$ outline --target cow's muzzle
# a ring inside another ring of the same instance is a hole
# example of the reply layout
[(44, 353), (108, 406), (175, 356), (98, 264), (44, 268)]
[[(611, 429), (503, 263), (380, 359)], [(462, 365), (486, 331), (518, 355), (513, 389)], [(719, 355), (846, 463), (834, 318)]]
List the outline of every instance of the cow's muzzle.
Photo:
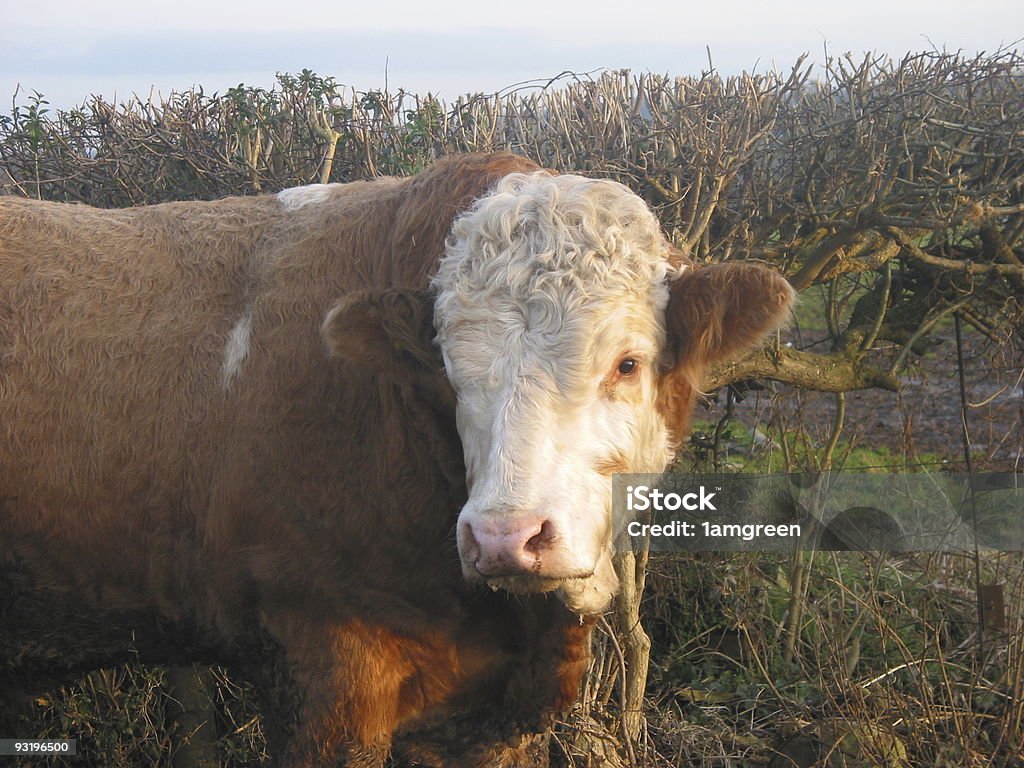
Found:
[(554, 521), (544, 516), (490, 516), (483, 514), (473, 519), (460, 521), (458, 533), (459, 549), (464, 568), (487, 580), (521, 577), (532, 577), (538, 584), (590, 577), (593, 573), (594, 563), (584, 563), (567, 547), (565, 538)]

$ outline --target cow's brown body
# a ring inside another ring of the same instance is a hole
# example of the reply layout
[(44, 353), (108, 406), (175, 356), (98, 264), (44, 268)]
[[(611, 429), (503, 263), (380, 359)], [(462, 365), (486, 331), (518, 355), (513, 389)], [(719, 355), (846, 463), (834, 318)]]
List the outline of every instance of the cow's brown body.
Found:
[[(590, 625), (544, 595), (512, 598), (463, 584), (452, 531), (466, 492), (460, 442), (454, 428), (453, 397), (441, 374), (384, 375), (369, 359), (366, 367), (327, 358), (318, 328), (334, 302), (355, 291), (393, 287), (426, 289), (454, 216), (502, 175), (534, 166), (510, 155), (444, 161), (414, 179), (377, 181), (336, 187), (327, 201), (290, 209), (272, 196), (110, 211), (0, 197), (0, 538), (5, 566), (29, 573), (35, 587), (85, 600), (92, 610), (144, 610), (192, 626), (224, 648), (259, 626), (281, 644), (302, 703), (288, 761), (315, 765), (337, 755), (350, 764), (377, 765), (396, 739), (418, 755), (456, 765), (532, 764), (536, 757), (517, 735), (541, 731), (552, 713), (572, 702), (586, 663)], [(248, 324), (244, 356), (227, 365), (226, 352), (243, 318)]]

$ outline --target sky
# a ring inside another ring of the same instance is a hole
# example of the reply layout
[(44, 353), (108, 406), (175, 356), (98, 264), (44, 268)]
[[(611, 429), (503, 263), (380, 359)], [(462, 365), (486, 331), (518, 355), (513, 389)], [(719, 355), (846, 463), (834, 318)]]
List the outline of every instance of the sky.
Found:
[(124, 100), (136, 94), (144, 98), (201, 86), (208, 94), (240, 84), (270, 88), (277, 72), (297, 73), (306, 68), (360, 91), (389, 87), (451, 100), (465, 93), (491, 93), (528, 81), (542, 84), (564, 72), (597, 74), (602, 68), (697, 76), (711, 64), (724, 76), (747, 71), (788, 70), (802, 52), (820, 63), (828, 55), (874, 51), (900, 57), (909, 52), (944, 50), (969, 54), (1024, 47), (1024, 2), (1020, 0), (841, 0), (629, 0), (574, 2), (551, 0), (509, 0), (505, 2), (437, 0), (330, 1), (186, 0), (164, 3), (115, 0), (0, 0), (0, 114), (8, 112), (17, 91), (19, 104), (37, 90), (55, 107), (74, 107), (93, 95)]

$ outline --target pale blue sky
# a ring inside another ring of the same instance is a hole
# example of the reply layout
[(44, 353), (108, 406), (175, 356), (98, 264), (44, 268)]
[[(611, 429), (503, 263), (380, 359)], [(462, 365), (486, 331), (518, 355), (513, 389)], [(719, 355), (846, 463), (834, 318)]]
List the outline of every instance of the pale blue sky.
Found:
[(294, 4), (261, 0), (184, 0), (151, 6), (120, 0), (48, 0), (44, 3), (0, 0), (0, 94), (6, 111), (17, 86), (43, 92), (53, 105), (72, 106), (93, 93), (109, 98), (186, 89), (196, 83), (212, 93), (240, 83), (269, 88), (277, 71), (296, 73), (305, 67), (362, 91), (388, 85), (419, 93), (432, 91), (449, 100), (465, 92), (491, 92), (524, 80), (550, 78), (564, 71), (587, 72), (603, 68), (695, 75), (707, 66), (707, 47), (718, 70), (729, 75), (743, 70), (788, 69), (803, 51), (820, 61), (826, 48), (833, 54), (873, 50), (899, 56), (910, 51), (941, 49), (974, 53), (1024, 45), (1024, 3), (1020, 0), (932, 1), (719, 0), (698, 2), (637, 0), (570, 2), (547, 0), (456, 2), (449, 0), (385, 0), (379, 3), (309, 0)]

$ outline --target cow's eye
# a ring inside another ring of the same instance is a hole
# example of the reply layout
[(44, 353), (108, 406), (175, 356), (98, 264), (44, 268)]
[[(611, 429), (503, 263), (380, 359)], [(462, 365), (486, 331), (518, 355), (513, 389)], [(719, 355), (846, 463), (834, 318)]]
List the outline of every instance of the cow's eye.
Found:
[(626, 358), (619, 362), (617, 369), (618, 373), (622, 376), (631, 376), (639, 369), (639, 362), (633, 358)]

